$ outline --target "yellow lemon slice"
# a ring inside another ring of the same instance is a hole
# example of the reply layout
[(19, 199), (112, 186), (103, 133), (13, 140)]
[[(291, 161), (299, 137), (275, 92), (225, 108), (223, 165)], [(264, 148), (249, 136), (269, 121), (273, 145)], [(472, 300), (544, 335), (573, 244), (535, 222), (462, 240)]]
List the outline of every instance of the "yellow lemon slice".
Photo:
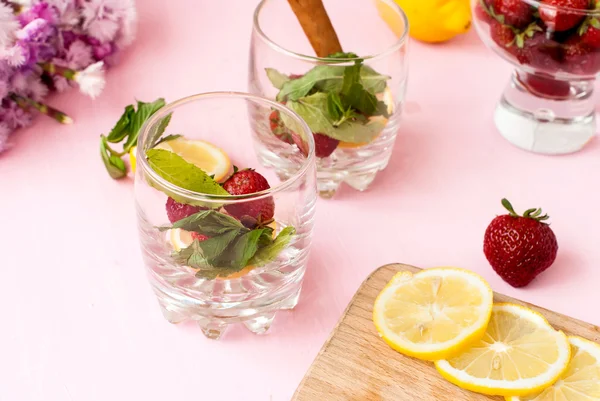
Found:
[(478, 340), (483, 336), (490, 317), (493, 303), (493, 292), (485, 280), (476, 274), (466, 270), (455, 268), (435, 268), (422, 271), (413, 275), (407, 272), (398, 273), (382, 291), (375, 301), (373, 319), (378, 332), (391, 347), (404, 354), (427, 360), (434, 360), (457, 354), (474, 341)]
[[(383, 101), (387, 106), (387, 110), (389, 115), (393, 114), (394, 108), (394, 103), (392, 94), (389, 88), (387, 86), (383, 93), (377, 95), (378, 100)], [(380, 125), (382, 132), (387, 124), (388, 119), (383, 116), (371, 116), (367, 125), (377, 124)], [(343, 148), (358, 148), (366, 145), (372, 142), (359, 143), (355, 143), (339, 141), (338, 147)], [(375, 140), (379, 135), (378, 135), (372, 140)]]
[(507, 397), (506, 401), (595, 401), (600, 400), (600, 344), (595, 343), (580, 337), (572, 336), (568, 338), (571, 346), (571, 359), (567, 369), (553, 385), (538, 393), (526, 396), (518, 397)]
[(208, 142), (200, 140), (191, 140), (180, 137), (175, 139), (157, 144), (156, 148), (163, 149), (176, 153), (188, 162), (195, 165), (203, 170), (209, 175), (214, 175), (214, 179), (219, 182), (229, 177), (233, 171), (231, 162), (228, 156), (223, 150)]
[(450, 359), (436, 361), (436, 367), (443, 377), (462, 388), (485, 394), (506, 396), (525, 395), (540, 391), (554, 383), (565, 370), (569, 362), (571, 351), (568, 339), (564, 333), (554, 330), (542, 315), (528, 308), (514, 304), (496, 304), (493, 309), (492, 316), (484, 337), (470, 347), (463, 353)]
[(129, 154), (130, 166), (133, 174), (136, 170), (136, 156), (137, 146), (134, 146), (130, 149)]

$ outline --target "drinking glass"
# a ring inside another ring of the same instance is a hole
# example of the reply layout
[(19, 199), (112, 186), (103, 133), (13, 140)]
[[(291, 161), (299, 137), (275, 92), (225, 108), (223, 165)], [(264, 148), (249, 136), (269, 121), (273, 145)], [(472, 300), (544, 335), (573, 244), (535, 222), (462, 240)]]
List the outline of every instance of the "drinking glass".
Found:
[[(217, 92), (194, 95), (168, 104), (153, 115), (143, 126), (138, 140), (135, 191), (140, 242), (147, 275), (164, 316), (171, 324), (190, 319), (196, 322), (207, 337), (218, 339), (229, 324), (242, 323), (253, 333), (263, 333), (268, 330), (277, 311), (294, 308), (298, 301), (308, 257), (313, 227), (316, 198), (316, 174), (313, 137), (304, 121), (282, 104), (250, 94), (226, 92)], [(163, 144), (173, 137), (168, 135), (180, 135), (195, 146), (214, 145), (228, 156), (234, 166), (231, 170), (254, 169), (268, 180), (269, 189), (243, 195), (217, 195), (190, 190), (190, 182), (195, 185), (200, 181), (195, 175), (163, 160), (182, 157), (174, 145), (165, 152)], [(262, 141), (270, 127), (267, 117), (272, 110), (285, 116), (302, 148), (290, 144), (269, 149), (285, 158), (289, 175), (281, 180), (274, 171), (261, 166), (255, 149), (269, 148)], [(272, 216), (252, 216), (252, 211), (261, 210), (266, 205)]]
[[(385, 169), (392, 153), (399, 126), (407, 79), (407, 59), (408, 23), (404, 12), (391, 0), (325, 0), (324, 4), (344, 51), (355, 54), (333, 55), (323, 58), (314, 56), (308, 40), (289, 4), (281, 0), (261, 0), (254, 13), (249, 62), (248, 87), (250, 92), (284, 103), (305, 119), (315, 136), (319, 194), (326, 199), (332, 197), (343, 182), (360, 191), (366, 190), (381, 170)], [(344, 75), (356, 68), (357, 63), (361, 65), (359, 87), (369, 92), (368, 97), (377, 102), (376, 111), (370, 105), (360, 104), (350, 89), (344, 90)], [(283, 178), (289, 174), (286, 160), (265, 149), (258, 149), (262, 165), (273, 167)], [(281, 127), (281, 119), (275, 114), (271, 115), (271, 138), (264, 141), (280, 141), (283, 148), (285, 143), (294, 143), (290, 133)], [(339, 109), (331, 111), (327, 107), (329, 101)], [(331, 91), (340, 98), (328, 99)]]

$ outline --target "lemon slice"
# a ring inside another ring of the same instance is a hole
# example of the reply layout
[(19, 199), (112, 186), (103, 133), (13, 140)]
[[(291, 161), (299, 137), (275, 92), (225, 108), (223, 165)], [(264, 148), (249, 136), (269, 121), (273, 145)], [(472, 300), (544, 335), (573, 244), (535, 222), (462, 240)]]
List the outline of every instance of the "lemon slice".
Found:
[(219, 182), (230, 176), (233, 170), (231, 161), (225, 152), (211, 143), (200, 140), (191, 140), (180, 137), (172, 140), (159, 143), (156, 147), (158, 149), (164, 149), (176, 153), (188, 162), (195, 165), (203, 170), (209, 175), (214, 175), (214, 179)]
[[(386, 87), (383, 93), (377, 95), (378, 100), (383, 101), (387, 106), (387, 110), (388, 114), (392, 114), (394, 110), (394, 106), (393, 97), (389, 87)], [(380, 125), (382, 132), (387, 124), (388, 119), (383, 116), (370, 116), (367, 125), (372, 125), (376, 124)], [(371, 142), (359, 143), (355, 143), (340, 141), (337, 147), (346, 148), (356, 148), (364, 146)], [(380, 134), (379, 134), (372, 140), (375, 140)]]
[(554, 330), (542, 315), (528, 308), (514, 304), (496, 304), (493, 309), (492, 316), (484, 337), (473, 345), (462, 354), (447, 360), (436, 361), (436, 367), (443, 377), (460, 387), (483, 394), (509, 396), (530, 394), (544, 389), (554, 383), (567, 367), (571, 351), (567, 337), (564, 333)]
[(134, 146), (130, 149), (129, 154), (130, 166), (133, 174), (136, 170), (136, 156), (137, 146)]
[(469, 271), (456, 268), (436, 268), (422, 271), (413, 275), (407, 272), (398, 273), (382, 291), (375, 301), (373, 318), (376, 327), (383, 339), (393, 348), (399, 352), (425, 360), (434, 360), (457, 354), (471, 343), (479, 339), (483, 336), (490, 317), (493, 303), (493, 292), (487, 283), (479, 276)]
[(600, 345), (576, 336), (572, 336), (568, 338), (571, 345), (571, 359), (566, 371), (560, 376), (559, 380), (552, 385), (541, 392), (526, 396), (518, 397), (506, 397), (507, 401), (595, 401), (600, 400)]

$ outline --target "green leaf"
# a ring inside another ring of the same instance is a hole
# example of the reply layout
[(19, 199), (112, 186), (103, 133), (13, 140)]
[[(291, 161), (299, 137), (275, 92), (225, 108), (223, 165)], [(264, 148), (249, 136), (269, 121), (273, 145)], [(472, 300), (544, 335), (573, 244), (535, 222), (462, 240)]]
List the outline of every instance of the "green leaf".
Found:
[(354, 119), (345, 121), (334, 129), (332, 133), (328, 133), (327, 135), (338, 140), (351, 143), (366, 143), (370, 142), (378, 136), (382, 132), (388, 122), (380, 118), (371, 120), (367, 119), (354, 118)]
[(267, 264), (276, 259), (278, 255), (289, 243), (292, 237), (296, 232), (295, 228), (291, 226), (287, 226), (281, 231), (273, 242), (267, 246), (261, 247), (256, 253), (252, 259), (250, 259), (249, 264), (256, 266)]
[(249, 260), (253, 257), (257, 250), (259, 241), (263, 235), (264, 229), (255, 229), (239, 236), (218, 258), (216, 262), (220, 265), (229, 267), (238, 271), (242, 269), (248, 265)]
[(129, 133), (128, 128), (132, 117), (135, 112), (133, 105), (127, 105), (123, 113), (107, 137), (107, 141), (113, 143), (117, 143), (123, 140)]
[(166, 142), (182, 137), (182, 135), (178, 134), (174, 134), (172, 135), (168, 135), (164, 137), (159, 139), (152, 147), (156, 147), (157, 145), (161, 143)]
[[(170, 122), (173, 113), (169, 113), (169, 114), (162, 118), (157, 125), (155, 130), (151, 134), (151, 138), (147, 141), (152, 145), (149, 147), (154, 147), (160, 143), (169, 140), (174, 139), (182, 135), (170, 135), (164, 138), (160, 138), (166, 129), (166, 128)], [(167, 138), (172, 137), (169, 139)], [(139, 136), (139, 131), (138, 134)]]
[(242, 225), (240, 221), (226, 214), (213, 210), (203, 210), (178, 221), (169, 227), (159, 227), (160, 232), (170, 229), (176, 229), (178, 228), (199, 233), (210, 237), (216, 235), (222, 234), (228, 231), (233, 230), (250, 231)]
[(283, 85), (290, 80), (289, 76), (286, 75), (277, 71), (277, 70), (270, 68), (266, 68), (266, 73), (273, 86), (278, 89), (282, 89)]
[(344, 102), (355, 109), (367, 115), (373, 115), (377, 111), (378, 107), (378, 101), (376, 96), (365, 90), (362, 84), (358, 83), (354, 83), (344, 94)]
[(200, 241), (199, 246), (201, 249), (204, 258), (210, 266), (217, 268), (228, 268), (235, 267), (230, 264), (221, 262), (220, 259), (229, 254), (228, 247), (239, 241), (238, 236), (240, 231), (234, 230), (229, 230), (217, 236), (212, 237), (203, 241)]
[(113, 155), (110, 149), (107, 144), (105, 136), (101, 135), (100, 148), (101, 157), (105, 166), (105, 167), (109, 174), (113, 179), (117, 179), (125, 177), (127, 173), (125, 165), (123, 161), (119, 156)]
[(318, 82), (330, 79), (343, 78), (343, 71), (344, 67), (336, 67), (324, 65), (315, 67), (299, 78), (285, 82), (277, 96), (277, 101), (282, 101), (286, 99), (292, 100), (296, 100), (307, 95)]
[(326, 57), (326, 58), (330, 58), (349, 59), (353, 59), (358, 58), (358, 55), (354, 53), (350, 52), (336, 52), (338, 53), (334, 53)]
[(357, 61), (353, 66), (345, 67), (343, 77), (342, 83), (341, 94), (346, 95), (351, 89), (355, 84), (359, 84), (360, 80), (361, 62), (363, 61)]
[[(384, 91), (387, 85), (387, 81), (390, 77), (378, 73), (370, 67), (366, 65), (362, 65), (360, 72), (360, 81), (366, 90), (374, 94), (380, 93)], [(329, 78), (316, 82), (315, 87), (318, 90), (328, 92), (340, 92), (342, 89), (344, 74), (344, 70), (347, 68), (352, 68), (355, 66), (347, 67), (339, 67), (337, 66), (333, 67), (329, 66), (337, 72)]]
[(149, 149), (146, 153), (147, 160), (152, 169), (160, 176), (164, 179), (181, 188), (200, 193), (214, 195), (230, 195), (227, 191), (215, 181), (208, 176), (202, 169), (186, 161), (180, 156), (172, 152), (161, 149)]
[(589, 22), (591, 26), (597, 29), (600, 29), (600, 21), (596, 18), (591, 18)]
[[(328, 117), (328, 95), (322, 92), (318, 92), (314, 94), (295, 101), (288, 101), (285, 105), (297, 113), (303, 118), (310, 128), (312, 132), (321, 133), (328, 135), (335, 129)], [(294, 122), (289, 120), (289, 117), (282, 114), (281, 117), (287, 127)]]
[(210, 268), (210, 264), (208, 262), (205, 258), (199, 241), (196, 238), (192, 243), (192, 244), (178, 252), (175, 252), (172, 256), (176, 263), (185, 265), (189, 266), (193, 268), (200, 269), (208, 267)]
[(336, 121), (340, 119), (344, 115), (345, 109), (338, 94), (334, 92), (329, 92), (327, 95), (327, 109), (330, 120)]
[[(131, 119), (129, 126), (129, 131), (130, 133), (123, 147), (124, 151), (128, 151), (137, 141), (139, 131), (146, 120), (157, 111), (165, 105), (165, 101), (164, 98), (160, 98), (151, 103), (147, 103), (140, 101), (137, 102), (137, 110)], [(167, 119), (166, 123), (163, 128), (163, 132), (170, 119), (170, 115), (164, 118)], [(159, 134), (154, 137), (158, 138), (161, 135)], [(160, 126), (157, 129), (159, 132)]]

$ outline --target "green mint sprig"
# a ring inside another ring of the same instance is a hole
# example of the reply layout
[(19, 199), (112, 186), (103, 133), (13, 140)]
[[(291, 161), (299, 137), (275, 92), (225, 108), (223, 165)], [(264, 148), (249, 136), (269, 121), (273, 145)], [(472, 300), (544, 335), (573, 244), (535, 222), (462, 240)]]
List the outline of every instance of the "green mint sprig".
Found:
[(215, 210), (204, 210), (176, 222), (172, 226), (158, 227), (162, 231), (179, 228), (204, 235), (210, 238), (203, 241), (195, 240), (187, 248), (173, 252), (172, 256), (176, 262), (198, 269), (196, 274), (197, 278), (213, 279), (219, 276), (223, 277), (241, 270), (249, 265), (256, 266), (264, 265), (276, 259), (277, 255), (287, 246), (296, 230), (291, 226), (285, 227), (273, 240), (273, 229), (267, 226), (251, 229), (245, 227), (237, 219)]
[[(324, 65), (316, 66), (300, 78), (294, 79), (274, 69), (266, 69), (266, 73), (273, 86), (280, 90), (276, 98), (298, 114), (304, 119), (313, 132), (321, 133), (341, 141), (356, 143), (371, 142), (385, 126), (385, 121), (368, 119), (372, 116), (383, 116), (388, 118), (387, 105), (375, 96), (384, 91), (390, 77), (378, 73), (371, 68), (363, 64), (363, 60), (353, 53), (335, 53), (328, 58), (338, 59), (342, 62), (354, 61), (352, 66)], [(290, 129), (294, 130), (294, 122), (282, 114), (283, 123)]]
[[(148, 103), (137, 100), (137, 108), (133, 105), (128, 105), (119, 119), (108, 135), (101, 135), (100, 144), (100, 151), (103, 162), (110, 176), (114, 179), (119, 179), (127, 176), (127, 169), (122, 159), (137, 142), (140, 129), (147, 119), (165, 105), (165, 101), (162, 97), (152, 102)], [(170, 120), (170, 114), (167, 117), (163, 118), (154, 134), (153, 142), (157, 141), (164, 131)], [(116, 144), (123, 143), (122, 151), (116, 151), (110, 147), (109, 143)]]

